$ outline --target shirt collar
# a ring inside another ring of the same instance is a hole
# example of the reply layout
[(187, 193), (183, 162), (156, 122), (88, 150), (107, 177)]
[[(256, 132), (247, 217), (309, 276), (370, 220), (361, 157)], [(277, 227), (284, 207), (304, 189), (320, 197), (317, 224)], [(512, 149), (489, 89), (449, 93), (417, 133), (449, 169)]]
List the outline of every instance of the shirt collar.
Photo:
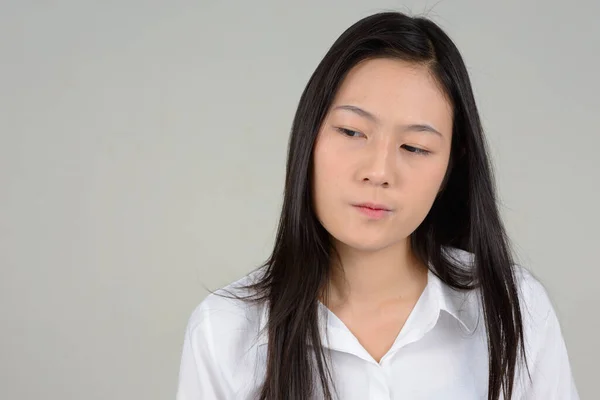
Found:
[[(459, 322), (467, 333), (473, 333), (477, 327), (479, 315), (479, 302), (476, 291), (459, 291), (445, 284), (430, 268), (428, 272), (428, 282), (420, 300), (425, 300), (427, 309), (435, 313), (435, 323), (440, 311), (444, 311)], [(344, 327), (334, 314), (319, 302), (319, 320), (321, 336), (321, 343), (326, 347), (333, 348), (337, 347), (332, 341), (332, 334), (326, 335), (325, 328), (329, 331), (333, 330), (342, 331)], [(267, 344), (268, 306), (263, 302), (259, 318), (259, 329), (258, 345)], [(451, 248), (449, 250), (461, 261), (469, 261), (472, 254), (459, 249)], [(352, 338), (345, 337), (346, 344)]]
[(431, 289), (433, 298), (437, 299), (439, 309), (447, 313), (458, 321), (468, 333), (472, 333), (476, 329), (478, 321), (478, 301), (475, 291), (460, 291), (451, 287), (446, 284), (429, 269), (428, 276), (428, 285)]

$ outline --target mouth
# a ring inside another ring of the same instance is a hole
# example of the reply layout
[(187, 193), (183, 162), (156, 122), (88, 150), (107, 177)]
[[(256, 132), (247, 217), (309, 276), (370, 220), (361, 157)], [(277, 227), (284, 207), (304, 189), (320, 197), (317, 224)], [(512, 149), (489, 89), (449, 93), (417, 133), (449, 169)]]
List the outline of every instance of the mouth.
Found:
[(357, 207), (364, 208), (377, 211), (392, 211), (391, 207), (382, 204), (372, 203), (359, 203), (361, 204), (356, 204), (353, 206)]
[(353, 205), (355, 209), (357, 209), (361, 214), (373, 219), (377, 220), (382, 219), (391, 214), (392, 210), (391, 208), (385, 205), (380, 204), (368, 203), (363, 203), (359, 204)]

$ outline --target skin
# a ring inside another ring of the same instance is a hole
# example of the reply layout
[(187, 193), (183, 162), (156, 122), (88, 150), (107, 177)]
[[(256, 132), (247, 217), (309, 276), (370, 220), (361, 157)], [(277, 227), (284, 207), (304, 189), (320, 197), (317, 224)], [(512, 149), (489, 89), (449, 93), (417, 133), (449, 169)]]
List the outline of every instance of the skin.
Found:
[[(427, 267), (418, 262), (410, 248), (410, 235), (426, 217), (439, 191), (447, 169), (450, 154), (453, 119), (451, 105), (426, 66), (413, 64), (395, 59), (372, 59), (360, 63), (351, 70), (342, 83), (319, 130), (314, 151), (313, 204), (318, 219), (331, 236), (340, 259), (332, 261), (332, 278), (321, 301), (345, 324), (377, 362), (387, 353), (427, 284)], [(356, 205), (364, 202), (379, 203), (390, 209), (383, 218), (375, 219), (364, 214)], [(427, 125), (427, 129), (410, 125)], [(428, 151), (424, 155), (415, 149)]]

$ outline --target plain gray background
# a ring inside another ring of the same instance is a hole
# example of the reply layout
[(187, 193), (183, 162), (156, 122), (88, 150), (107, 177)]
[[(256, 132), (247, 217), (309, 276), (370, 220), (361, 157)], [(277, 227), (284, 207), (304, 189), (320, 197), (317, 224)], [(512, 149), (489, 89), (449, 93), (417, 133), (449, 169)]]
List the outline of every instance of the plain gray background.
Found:
[(245, 274), (269, 256), (281, 205), (288, 133), (299, 97), (317, 63), (344, 29), (370, 13), (392, 9), (431, 16), (455, 40), (468, 66), (492, 152), (504, 216), (519, 261), (534, 271), (547, 287), (559, 313), (581, 399), (597, 398), (598, 268), (600, 183), (599, 137), (600, 6), (597, 1), (377, 1), (194, 1), (116, 1), (1, 1), (0, 22), (0, 399), (174, 399), (185, 324), (192, 310), (207, 294), (203, 284), (213, 290)]

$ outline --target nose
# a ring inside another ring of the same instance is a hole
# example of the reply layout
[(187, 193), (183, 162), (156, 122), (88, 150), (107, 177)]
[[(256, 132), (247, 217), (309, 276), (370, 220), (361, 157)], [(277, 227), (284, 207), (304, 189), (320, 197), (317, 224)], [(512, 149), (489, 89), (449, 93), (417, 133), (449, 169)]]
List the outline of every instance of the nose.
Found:
[(394, 140), (382, 139), (373, 143), (365, 149), (365, 156), (364, 163), (360, 171), (360, 177), (363, 182), (376, 186), (387, 187), (391, 186), (395, 184), (396, 151)]

